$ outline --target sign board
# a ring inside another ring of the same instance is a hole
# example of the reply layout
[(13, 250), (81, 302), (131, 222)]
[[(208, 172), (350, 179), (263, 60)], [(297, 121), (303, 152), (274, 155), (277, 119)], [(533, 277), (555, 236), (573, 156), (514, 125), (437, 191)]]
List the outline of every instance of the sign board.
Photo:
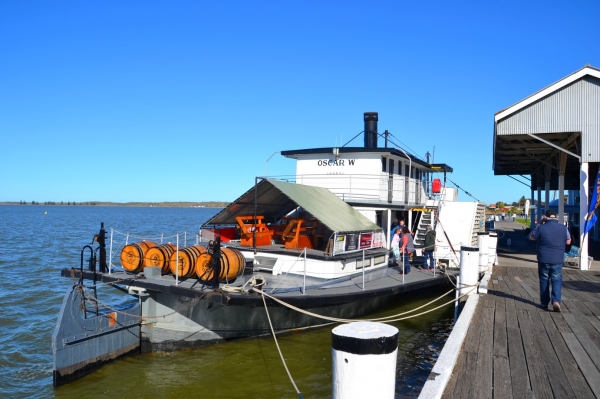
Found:
[(345, 251), (353, 251), (358, 249), (358, 235), (356, 234), (348, 234), (344, 237), (346, 237), (345, 244)]
[(372, 247), (372, 238), (373, 234), (371, 233), (361, 233), (360, 236), (360, 249), (367, 249)]

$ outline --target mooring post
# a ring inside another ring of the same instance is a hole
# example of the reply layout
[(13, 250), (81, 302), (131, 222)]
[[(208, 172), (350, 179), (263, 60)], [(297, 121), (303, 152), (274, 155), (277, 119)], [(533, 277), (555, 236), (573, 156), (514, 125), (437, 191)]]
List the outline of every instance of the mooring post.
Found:
[(460, 286), (459, 295), (461, 296), (467, 293), (472, 294), (477, 293), (477, 290), (472, 288), (477, 284), (479, 273), (479, 248), (475, 246), (461, 246), (460, 259), (460, 268), (459, 272), (460, 280)]
[(373, 322), (355, 322), (341, 325), (332, 330), (332, 357), (333, 399), (372, 398), (394, 398), (397, 357), (398, 339), (399, 332), (397, 328), (383, 323)]
[(479, 273), (484, 273), (488, 270), (489, 260), (489, 232), (477, 232), (477, 245), (479, 249)]

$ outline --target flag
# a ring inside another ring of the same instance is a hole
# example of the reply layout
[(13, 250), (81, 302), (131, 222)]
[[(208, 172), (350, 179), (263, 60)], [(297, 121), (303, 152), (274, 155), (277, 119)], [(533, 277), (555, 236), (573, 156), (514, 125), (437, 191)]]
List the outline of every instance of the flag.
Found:
[(593, 227), (597, 220), (596, 212), (600, 204), (600, 197), (599, 193), (600, 187), (600, 166), (599, 166), (594, 187), (589, 209), (588, 214), (586, 217), (586, 222), (585, 227), (584, 234), (587, 234), (589, 230)]

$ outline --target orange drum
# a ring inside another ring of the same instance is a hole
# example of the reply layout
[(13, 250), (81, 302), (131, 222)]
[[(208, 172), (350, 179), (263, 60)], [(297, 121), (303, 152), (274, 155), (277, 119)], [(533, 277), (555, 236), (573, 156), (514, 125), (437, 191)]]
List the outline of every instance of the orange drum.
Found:
[[(231, 248), (221, 248), (221, 258), (220, 265), (219, 282), (231, 282), (241, 275), (242, 275), (245, 267), (245, 259), (241, 252)], [(202, 281), (209, 282), (213, 280), (214, 272), (211, 266), (212, 256), (206, 253), (199, 256), (197, 260), (195, 269), (198, 279)]]
[(144, 267), (160, 267), (162, 271), (162, 274), (166, 274), (170, 273), (169, 261), (172, 255), (176, 250), (176, 245), (170, 243), (159, 245), (152, 247), (146, 252), (144, 262)]
[(127, 245), (122, 249), (120, 257), (121, 262), (125, 270), (136, 273), (143, 270), (145, 254), (146, 254), (148, 250), (156, 245), (155, 243), (147, 241), (140, 241), (142, 242), (132, 243)]
[[(181, 277), (191, 277), (195, 275), (195, 267), (196, 261), (201, 254), (205, 254), (207, 252), (207, 248), (199, 245), (194, 245), (189, 247), (183, 248), (178, 251), (174, 251), (170, 258), (169, 266), (170, 270), (173, 275), (177, 274)], [(177, 258), (179, 263), (177, 266)]]

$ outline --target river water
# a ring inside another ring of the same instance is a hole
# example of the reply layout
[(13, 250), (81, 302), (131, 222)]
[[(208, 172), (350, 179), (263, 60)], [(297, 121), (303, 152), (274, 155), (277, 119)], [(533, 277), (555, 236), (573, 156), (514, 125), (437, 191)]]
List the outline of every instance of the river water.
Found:
[[(24, 206), (0, 206), (0, 371), (0, 398), (71, 398), (92, 397), (147, 398), (298, 398), (283, 367), (272, 337), (244, 339), (203, 348), (167, 353), (152, 353), (116, 361), (79, 380), (56, 389), (52, 385), (52, 365), (51, 338), (64, 295), (71, 284), (71, 280), (60, 277), (62, 267), (79, 267), (82, 247), (90, 243), (104, 221), (106, 230), (114, 229), (115, 237), (121, 232), (143, 237), (157, 237), (187, 232), (188, 245), (192, 243), (200, 225), (220, 210), (210, 208), (59, 206), (28, 205)], [(417, 318), (391, 323), (400, 330), (396, 385), (396, 398), (417, 397), (452, 328), (453, 306), (449, 305)], [(295, 382), (305, 398), (330, 398), (331, 393), (331, 326), (278, 337), (280, 346)], [(425, 292), (406, 294), (375, 314), (379, 316), (389, 315), (416, 308), (450, 289), (445, 286)]]

